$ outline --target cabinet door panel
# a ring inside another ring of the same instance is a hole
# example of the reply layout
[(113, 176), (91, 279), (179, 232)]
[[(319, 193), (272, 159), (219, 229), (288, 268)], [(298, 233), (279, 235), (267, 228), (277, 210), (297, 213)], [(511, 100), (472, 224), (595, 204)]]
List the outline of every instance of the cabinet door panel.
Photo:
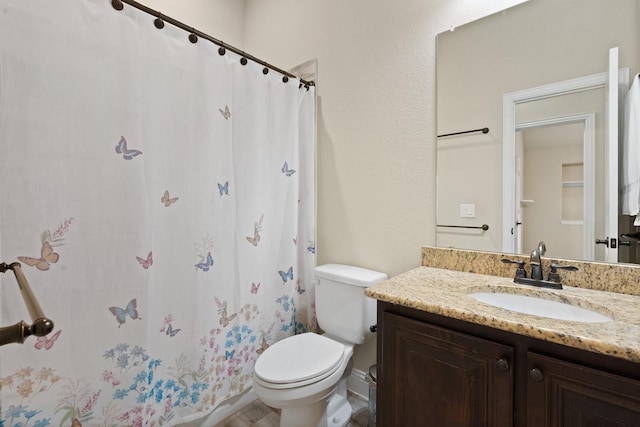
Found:
[(384, 382), (379, 384), (378, 392), (379, 402), (378, 408), (384, 408), (378, 419), (381, 426), (396, 427), (408, 426), (467, 427), (507, 427), (513, 425), (513, 376), (510, 364), (513, 359), (513, 348), (441, 328), (389, 313), (384, 313), (382, 337), (383, 345), (382, 369)]
[(640, 427), (640, 382), (615, 375), (530, 352), (528, 356), (528, 371), (538, 370), (529, 377), (527, 387), (527, 399), (528, 403), (527, 414), (528, 425), (546, 427)]

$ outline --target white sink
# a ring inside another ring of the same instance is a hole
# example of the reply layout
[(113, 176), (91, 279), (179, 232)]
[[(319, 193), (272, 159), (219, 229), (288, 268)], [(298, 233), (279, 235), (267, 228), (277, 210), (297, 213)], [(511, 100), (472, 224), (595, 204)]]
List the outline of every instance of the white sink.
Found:
[(467, 294), (476, 300), (496, 307), (527, 314), (562, 320), (591, 323), (608, 322), (613, 321), (612, 317), (568, 303), (559, 302), (536, 297), (515, 294), (496, 292), (476, 292)]

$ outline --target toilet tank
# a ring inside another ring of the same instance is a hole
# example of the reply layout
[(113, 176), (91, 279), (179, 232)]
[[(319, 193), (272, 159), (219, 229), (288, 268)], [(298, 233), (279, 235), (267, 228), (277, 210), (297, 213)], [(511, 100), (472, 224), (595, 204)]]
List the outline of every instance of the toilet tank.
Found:
[(353, 344), (361, 344), (373, 335), (369, 328), (376, 323), (376, 300), (368, 297), (364, 293), (366, 288), (387, 279), (387, 274), (358, 267), (339, 264), (327, 264), (316, 267), (315, 271), (316, 283), (315, 295), (316, 301), (316, 315), (319, 326), (327, 334)]

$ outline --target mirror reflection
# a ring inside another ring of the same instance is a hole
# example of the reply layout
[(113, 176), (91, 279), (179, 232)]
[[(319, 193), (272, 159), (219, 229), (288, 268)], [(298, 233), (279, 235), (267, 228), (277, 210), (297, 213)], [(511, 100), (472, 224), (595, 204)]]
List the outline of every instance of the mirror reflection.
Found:
[[(637, 242), (618, 247), (619, 234), (634, 232), (631, 218), (617, 215), (617, 191), (607, 191), (612, 177), (618, 178), (618, 159), (609, 154), (612, 146), (618, 151), (618, 134), (607, 118), (616, 113), (611, 104), (623, 105), (630, 78), (638, 75), (640, 54), (639, 33), (640, 0), (605, 2), (598, 0), (532, 0), (440, 35), (437, 41), (437, 169), (437, 246), (528, 254), (541, 239), (547, 243), (547, 256), (559, 258), (633, 262)], [(490, 130), (446, 136), (442, 135), (486, 128)], [(609, 79), (612, 75), (618, 80), (609, 91)], [(617, 63), (609, 74), (610, 61), (617, 56)], [(606, 210), (610, 203), (616, 204), (612, 215)], [(620, 96), (617, 103), (610, 98), (614, 92)]]

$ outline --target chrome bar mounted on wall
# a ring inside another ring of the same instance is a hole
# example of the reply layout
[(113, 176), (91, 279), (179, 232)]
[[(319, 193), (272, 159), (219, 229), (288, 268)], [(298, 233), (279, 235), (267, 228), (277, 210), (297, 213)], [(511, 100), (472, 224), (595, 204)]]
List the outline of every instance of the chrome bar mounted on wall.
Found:
[(468, 229), (481, 229), (486, 232), (489, 228), (490, 227), (486, 224), (481, 225), (483, 226), (472, 226), (452, 225), (439, 225), (438, 223), (437, 227), (459, 228)]
[[(123, 9), (125, 3), (156, 18), (154, 21), (155, 28), (162, 29), (165, 22), (170, 24), (185, 31), (189, 34), (188, 38), (191, 43), (197, 43), (198, 38), (203, 38), (219, 46), (218, 53), (223, 56), (227, 50), (231, 51), (241, 56), (240, 64), (246, 65), (248, 59), (259, 64), (264, 66), (263, 74), (268, 74), (269, 70), (273, 70), (283, 75), (282, 82), (287, 83), (290, 78), (298, 78), (294, 75), (262, 60), (246, 53), (211, 36), (186, 25), (179, 21), (150, 8), (133, 0), (111, 0), (112, 7), (118, 11)], [(305, 86), (308, 91), (310, 85), (315, 87), (315, 82), (306, 80), (299, 78), (300, 84), (299, 87)]]
[(4, 273), (7, 269), (13, 271), (20, 288), (21, 293), (30, 316), (33, 323), (29, 325), (22, 320), (14, 325), (6, 327), (0, 327), (0, 346), (11, 343), (23, 343), (26, 338), (31, 335), (40, 336), (45, 336), (53, 330), (54, 325), (53, 321), (47, 318), (44, 313), (30, 287), (22, 271), (20, 263), (16, 262), (9, 264), (2, 262), (0, 265), (0, 272)]
[(437, 136), (438, 138), (465, 134), (480, 132), (484, 133), (482, 134), (486, 134), (489, 132), (489, 128), (485, 127), (484, 128), (471, 130), (457, 132), (439, 135)]

